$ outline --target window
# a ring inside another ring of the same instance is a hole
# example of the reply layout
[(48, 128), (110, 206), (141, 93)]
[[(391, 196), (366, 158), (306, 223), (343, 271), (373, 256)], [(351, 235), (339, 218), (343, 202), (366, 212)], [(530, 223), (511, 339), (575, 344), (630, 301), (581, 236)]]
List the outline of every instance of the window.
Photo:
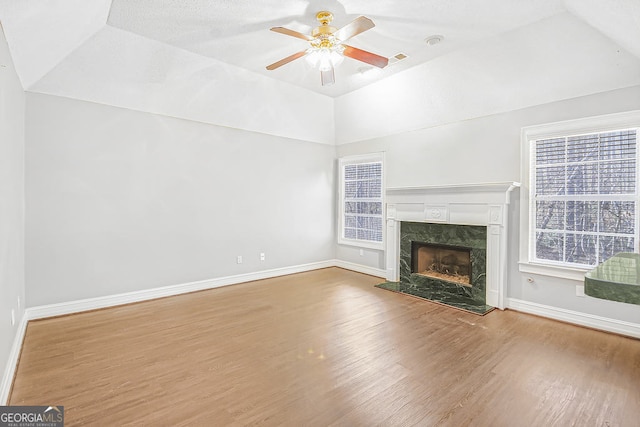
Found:
[(381, 154), (347, 157), (339, 159), (340, 186), (339, 219), (339, 231), (338, 242), (342, 244), (348, 244), (377, 249), (383, 249), (383, 155)]
[(528, 210), (526, 232), (527, 245), (525, 262), (542, 265), (578, 269), (589, 269), (619, 252), (637, 252), (639, 243), (638, 234), (638, 153), (637, 142), (639, 133), (640, 117), (637, 113), (621, 114), (528, 128), (523, 131), (523, 153), (526, 151), (528, 175), (528, 194), (522, 207)]

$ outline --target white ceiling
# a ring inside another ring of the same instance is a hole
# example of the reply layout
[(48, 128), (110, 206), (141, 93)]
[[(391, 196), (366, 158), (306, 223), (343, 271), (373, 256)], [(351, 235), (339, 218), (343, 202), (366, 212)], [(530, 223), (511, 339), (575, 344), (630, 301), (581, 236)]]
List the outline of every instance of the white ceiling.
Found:
[[(365, 99), (383, 89), (396, 97), (399, 90), (418, 98), (412, 86), (438, 93), (437, 108), (458, 105), (442, 93), (474, 81), (483, 85), (483, 94), (495, 93), (504, 103), (502, 109), (559, 99), (640, 83), (640, 0), (418, 0), (395, 2), (380, 0), (272, 0), (254, 1), (216, 0), (0, 0), (0, 18), (21, 83), (27, 91), (47, 93), (319, 142), (334, 141), (334, 101), (347, 106), (349, 99)], [(319, 72), (310, 68), (302, 58), (271, 72), (265, 66), (307, 47), (305, 41), (269, 31), (272, 26), (282, 26), (307, 34), (316, 26), (315, 13), (327, 9), (335, 14), (333, 25), (339, 28), (361, 15), (371, 18), (377, 26), (349, 40), (350, 45), (389, 57), (403, 52), (408, 58), (379, 71), (367, 72), (370, 67), (348, 57), (336, 70), (336, 84), (321, 87)], [(529, 100), (515, 102), (513, 90), (521, 87), (532, 94)], [(587, 64), (592, 60), (594, 69), (581, 68), (578, 80), (574, 72), (567, 72), (573, 63)], [(430, 47), (423, 40), (434, 33), (445, 36), (441, 43)], [(538, 77), (529, 71), (537, 66), (546, 71)], [(247, 123), (247, 106), (251, 104), (252, 121)]]
[[(482, 2), (441, 0), (392, 2), (386, 1), (331, 0), (289, 1), (268, 0), (257, 2), (194, 0), (190, 1), (128, 0), (113, 0), (108, 21), (109, 25), (151, 38), (192, 52), (294, 84), (330, 96), (339, 96), (372, 82), (439, 56), (563, 11), (561, 2), (550, 0), (491, 0)], [(304, 60), (297, 60), (273, 71), (266, 71), (265, 66), (308, 47), (305, 41), (269, 31), (272, 26), (283, 26), (308, 35), (318, 24), (314, 16), (321, 10), (330, 10), (334, 15), (333, 26), (340, 28), (363, 14), (372, 19), (377, 26), (353, 38), (349, 44), (388, 57), (404, 52), (408, 58), (378, 73), (373, 72), (369, 78), (362, 78), (360, 71), (370, 69), (369, 65), (352, 59), (346, 59), (336, 72), (336, 84), (325, 87), (321, 86), (319, 72), (312, 70)], [(444, 35), (446, 41), (431, 48), (424, 42), (424, 38), (436, 34)]]

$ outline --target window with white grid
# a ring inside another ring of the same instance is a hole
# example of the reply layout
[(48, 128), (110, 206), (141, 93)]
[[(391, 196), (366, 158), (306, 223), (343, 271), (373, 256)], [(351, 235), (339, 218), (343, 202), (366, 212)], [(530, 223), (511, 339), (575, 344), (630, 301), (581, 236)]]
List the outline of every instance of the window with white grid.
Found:
[(557, 123), (553, 135), (528, 140), (529, 150), (529, 225), (528, 229), (529, 251), (529, 262), (582, 269), (590, 268), (621, 252), (638, 252), (638, 246), (638, 126), (594, 132), (559, 135)]
[(382, 154), (348, 157), (339, 159), (340, 177), (340, 212), (339, 243), (381, 249), (383, 240), (383, 158)]

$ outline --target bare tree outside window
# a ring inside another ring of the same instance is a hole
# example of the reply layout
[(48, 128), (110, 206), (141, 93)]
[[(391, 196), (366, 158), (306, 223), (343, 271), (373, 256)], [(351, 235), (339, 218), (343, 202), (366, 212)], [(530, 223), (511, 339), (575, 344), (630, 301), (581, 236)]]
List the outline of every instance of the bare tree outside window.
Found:
[(595, 266), (619, 252), (633, 252), (637, 250), (637, 132), (634, 128), (625, 130), (538, 140), (533, 143), (533, 197), (535, 204), (535, 229), (534, 252), (536, 260), (580, 267)]

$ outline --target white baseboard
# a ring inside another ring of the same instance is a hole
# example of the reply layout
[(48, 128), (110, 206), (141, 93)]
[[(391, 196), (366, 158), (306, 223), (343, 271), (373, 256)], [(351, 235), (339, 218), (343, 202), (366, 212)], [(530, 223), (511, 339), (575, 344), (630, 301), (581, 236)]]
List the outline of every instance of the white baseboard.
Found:
[(379, 277), (384, 280), (387, 274), (386, 270), (366, 266), (336, 259), (334, 262), (334, 266), (361, 273), (377, 277)]
[(633, 323), (574, 311), (535, 303), (511, 298), (507, 299), (507, 308), (526, 313), (537, 315), (578, 325), (610, 332), (633, 337), (640, 338), (640, 324)]
[(6, 365), (5, 366), (0, 387), (0, 405), (8, 405), (9, 394), (12, 386), (13, 380), (18, 363), (25, 334), (28, 320), (25, 312), (23, 315), (18, 325)]
[(63, 315), (149, 300), (220, 287), (252, 281), (298, 273), (335, 266), (334, 260), (320, 262), (261, 271), (257, 272), (224, 277), (180, 284), (100, 297), (40, 306), (26, 308), (26, 317), (31, 320)]

